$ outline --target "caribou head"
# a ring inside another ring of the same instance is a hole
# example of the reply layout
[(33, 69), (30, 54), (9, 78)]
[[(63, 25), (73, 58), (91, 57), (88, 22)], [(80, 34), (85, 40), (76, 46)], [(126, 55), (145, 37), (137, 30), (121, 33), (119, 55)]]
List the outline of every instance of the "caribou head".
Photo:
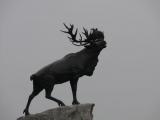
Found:
[(97, 28), (93, 28), (89, 30), (91, 31), (89, 33), (87, 29), (83, 27), (84, 32), (81, 33), (86, 37), (84, 39), (80, 33), (79, 32), (79, 37), (80, 35), (79, 39), (76, 39), (76, 38), (78, 31), (78, 27), (75, 31), (75, 33), (73, 32), (74, 26), (73, 24), (70, 24), (70, 27), (68, 26), (64, 23), (64, 25), (67, 30), (68, 31), (65, 31), (61, 30), (61, 31), (70, 35), (69, 37), (68, 37), (70, 41), (71, 41), (73, 45), (79, 46), (83, 46), (87, 48), (93, 48), (102, 49), (106, 47), (106, 41), (104, 41), (104, 34), (101, 30), (100, 32)]

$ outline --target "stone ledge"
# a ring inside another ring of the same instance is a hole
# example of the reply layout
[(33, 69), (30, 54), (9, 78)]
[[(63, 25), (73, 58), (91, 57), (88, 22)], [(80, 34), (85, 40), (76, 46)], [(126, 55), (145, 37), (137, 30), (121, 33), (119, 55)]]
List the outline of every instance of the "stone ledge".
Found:
[(40, 113), (28, 115), (29, 116), (23, 116), (17, 119), (18, 120), (91, 120), (93, 119), (93, 115), (92, 113), (94, 105), (95, 104), (89, 103), (85, 104), (81, 104), (77, 105), (66, 106), (50, 109)]

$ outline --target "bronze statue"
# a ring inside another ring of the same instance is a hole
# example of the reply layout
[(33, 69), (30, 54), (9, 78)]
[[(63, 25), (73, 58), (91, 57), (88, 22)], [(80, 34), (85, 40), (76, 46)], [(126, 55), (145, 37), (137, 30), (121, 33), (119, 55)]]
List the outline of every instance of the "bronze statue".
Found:
[(69, 81), (71, 86), (73, 96), (73, 100), (72, 104), (79, 104), (79, 103), (76, 96), (77, 87), (77, 83), (79, 78), (85, 75), (90, 77), (93, 73), (98, 61), (98, 56), (100, 53), (102, 49), (106, 47), (106, 43), (104, 40), (104, 33), (100, 31), (96, 28), (92, 28), (89, 33), (87, 29), (83, 28), (84, 31), (83, 34), (85, 37), (85, 39), (82, 39), (82, 35), (80, 34), (79, 33), (80, 37), (78, 41), (76, 38), (76, 34), (77, 36), (78, 29), (77, 28), (74, 34), (73, 31), (74, 25), (71, 24), (69, 28), (65, 23), (64, 25), (67, 30), (68, 31), (61, 31), (70, 35), (69, 39), (72, 43), (73, 45), (80, 46), (85, 46), (83, 47), (85, 48), (80, 51), (75, 53), (71, 53), (56, 61), (44, 67), (34, 74), (31, 75), (30, 80), (33, 81), (33, 91), (29, 97), (26, 107), (23, 112), (25, 115), (29, 115), (29, 107), (31, 102), (33, 98), (37, 95), (44, 89), (45, 89), (45, 97), (48, 99), (55, 101), (60, 106), (64, 106), (65, 104), (61, 101), (51, 96), (51, 93), (53, 89), (55, 84), (61, 84), (65, 82)]

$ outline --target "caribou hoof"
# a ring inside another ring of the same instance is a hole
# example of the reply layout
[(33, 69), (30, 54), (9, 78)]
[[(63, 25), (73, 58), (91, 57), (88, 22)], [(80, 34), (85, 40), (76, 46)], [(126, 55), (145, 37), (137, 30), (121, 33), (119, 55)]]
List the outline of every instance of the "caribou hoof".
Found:
[(72, 104), (72, 105), (76, 105), (81, 104), (77, 101), (73, 101)]
[(29, 111), (25, 109), (23, 112), (24, 115), (25, 113), (25, 117), (26, 116), (31, 114), (28, 112)]
[(61, 106), (65, 106), (65, 105), (63, 102), (59, 102), (58, 105)]

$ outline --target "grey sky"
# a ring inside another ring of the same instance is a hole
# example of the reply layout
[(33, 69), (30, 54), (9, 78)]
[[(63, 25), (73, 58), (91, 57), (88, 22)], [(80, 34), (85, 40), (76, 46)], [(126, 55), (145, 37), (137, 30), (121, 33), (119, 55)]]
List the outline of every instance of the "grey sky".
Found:
[[(28, 97), (32, 90), (32, 83), (29, 79), (29, 76), (40, 68), (62, 57), (69, 52), (75, 52), (83, 48), (77, 47), (72, 45), (64, 34), (58, 30), (65, 28), (62, 24), (63, 22), (72, 23), (81, 30), (84, 25), (86, 28), (97, 27), (105, 33), (105, 38), (108, 43), (108, 47), (104, 49), (99, 57), (99, 62), (93, 77), (84, 77), (80, 79), (78, 87), (78, 98), (81, 103), (95, 103), (96, 105), (94, 109), (94, 120), (160, 120), (160, 80), (160, 53), (159, 55), (160, 33), (160, 2), (157, 0), (67, 0), (4, 0), (0, 0), (0, 65), (1, 76), (0, 74), (0, 120), (11, 120), (21, 116), (26, 104)], [(31, 113), (40, 112), (50, 108), (57, 107), (57, 104), (44, 98), (44, 92), (43, 92), (33, 100), (30, 109)], [(61, 99), (68, 105), (70, 105), (72, 101), (72, 97), (70, 87), (68, 83), (56, 86), (52, 94), (54, 96)]]

